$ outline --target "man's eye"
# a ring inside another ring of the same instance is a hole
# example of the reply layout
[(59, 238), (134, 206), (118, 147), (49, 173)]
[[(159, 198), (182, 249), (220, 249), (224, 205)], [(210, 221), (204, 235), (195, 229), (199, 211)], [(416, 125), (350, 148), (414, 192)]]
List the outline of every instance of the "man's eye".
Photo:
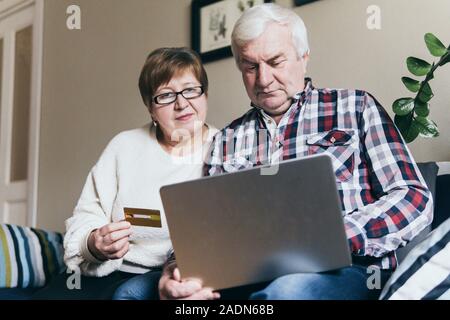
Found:
[(282, 64), (282, 63), (286, 61), (284, 60), (279, 60), (272, 62), (272, 66), (278, 66)]
[(196, 92), (196, 89), (194, 88), (187, 88), (182, 91), (185, 93), (191, 93)]

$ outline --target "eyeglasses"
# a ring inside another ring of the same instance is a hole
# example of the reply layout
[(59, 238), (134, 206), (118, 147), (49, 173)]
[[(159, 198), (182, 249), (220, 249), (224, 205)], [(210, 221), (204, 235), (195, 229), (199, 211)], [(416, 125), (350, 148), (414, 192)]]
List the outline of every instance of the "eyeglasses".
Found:
[(201, 86), (195, 86), (197, 87), (192, 87), (186, 88), (181, 91), (177, 92), (168, 92), (158, 95), (153, 98), (153, 100), (156, 104), (163, 105), (167, 105), (172, 103), (175, 102), (179, 94), (180, 94), (186, 99), (193, 99), (201, 96), (204, 92), (203, 87)]

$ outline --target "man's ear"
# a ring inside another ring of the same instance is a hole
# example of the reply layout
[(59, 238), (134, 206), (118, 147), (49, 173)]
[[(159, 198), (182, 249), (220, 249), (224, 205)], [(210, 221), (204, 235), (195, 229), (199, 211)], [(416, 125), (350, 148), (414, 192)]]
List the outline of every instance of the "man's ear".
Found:
[(302, 58), (303, 62), (304, 70), (303, 69), (304, 73), (306, 73), (307, 65), (309, 61), (309, 53), (305, 53)]

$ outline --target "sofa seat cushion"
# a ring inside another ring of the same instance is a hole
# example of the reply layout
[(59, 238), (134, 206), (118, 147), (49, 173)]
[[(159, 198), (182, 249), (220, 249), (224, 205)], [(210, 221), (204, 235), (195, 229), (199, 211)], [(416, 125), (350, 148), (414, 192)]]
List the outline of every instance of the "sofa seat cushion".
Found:
[(33, 294), (38, 290), (40, 289), (37, 288), (0, 288), (0, 300), (30, 300)]
[(61, 272), (64, 270), (63, 255), (63, 238), (61, 234), (32, 228), (8, 224), (0, 224), (0, 288), (34, 288), (41, 287), (47, 284), (52, 276)]

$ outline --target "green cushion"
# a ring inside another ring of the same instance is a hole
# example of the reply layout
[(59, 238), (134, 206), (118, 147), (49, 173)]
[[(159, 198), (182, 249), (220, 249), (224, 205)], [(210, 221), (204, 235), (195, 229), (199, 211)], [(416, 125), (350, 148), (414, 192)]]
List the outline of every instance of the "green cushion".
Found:
[(64, 270), (63, 253), (63, 238), (60, 233), (8, 224), (0, 224), (0, 288), (30, 288), (41, 287), (47, 284), (52, 276), (61, 272)]

